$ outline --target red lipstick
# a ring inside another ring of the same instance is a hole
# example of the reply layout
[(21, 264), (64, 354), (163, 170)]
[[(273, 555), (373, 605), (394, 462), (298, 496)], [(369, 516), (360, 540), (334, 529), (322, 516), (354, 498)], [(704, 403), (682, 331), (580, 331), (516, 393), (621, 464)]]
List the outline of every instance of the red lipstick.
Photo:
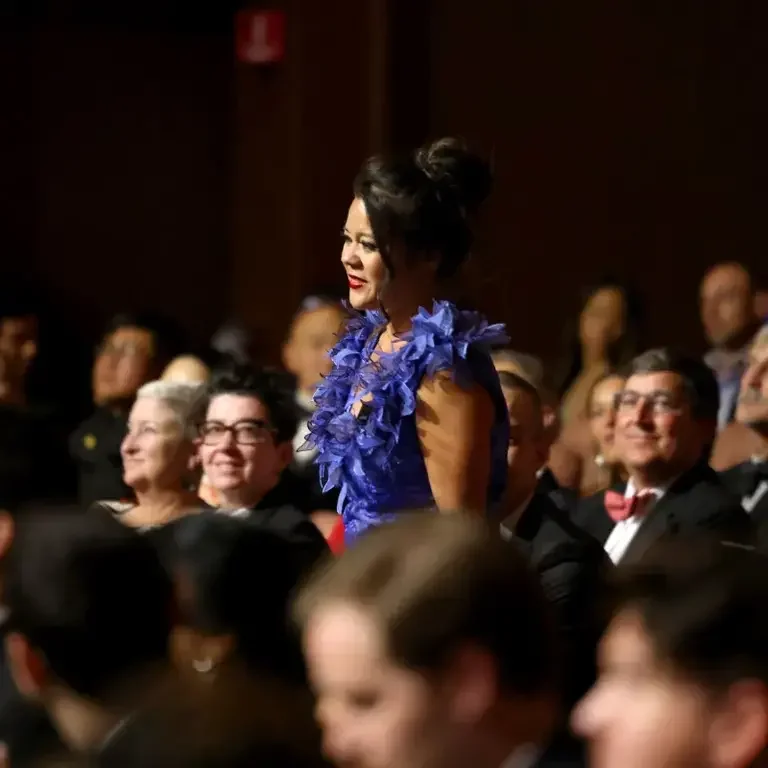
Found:
[(366, 281), (360, 279), (352, 276), (348, 274), (348, 283), (350, 288), (354, 290), (359, 289), (363, 286)]

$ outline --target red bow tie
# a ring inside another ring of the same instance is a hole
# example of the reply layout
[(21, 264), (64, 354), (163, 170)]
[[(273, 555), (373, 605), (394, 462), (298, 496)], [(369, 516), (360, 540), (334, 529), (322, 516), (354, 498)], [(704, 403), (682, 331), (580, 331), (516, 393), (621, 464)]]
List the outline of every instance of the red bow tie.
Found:
[(604, 499), (605, 508), (610, 518), (616, 523), (624, 521), (635, 515), (642, 515), (647, 509), (649, 504), (654, 498), (654, 494), (648, 491), (643, 493), (636, 494), (630, 498), (626, 498), (624, 495), (614, 491), (609, 490), (605, 492)]

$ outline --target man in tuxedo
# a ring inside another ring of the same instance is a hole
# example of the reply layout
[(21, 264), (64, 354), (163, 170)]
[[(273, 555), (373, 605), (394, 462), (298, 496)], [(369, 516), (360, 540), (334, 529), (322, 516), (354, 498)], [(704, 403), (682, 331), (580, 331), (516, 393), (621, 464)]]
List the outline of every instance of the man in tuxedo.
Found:
[(671, 540), (640, 563), (618, 570), (615, 588), (614, 615), (600, 649), (601, 680), (575, 710), (572, 720), (573, 728), (590, 742), (590, 767), (599, 768), (760, 768), (768, 756), (768, 625), (765, 608), (768, 598), (768, 569), (763, 555), (744, 547), (697, 539), (689, 541)]
[(560, 508), (548, 492), (542, 490), (538, 472), (548, 459), (548, 443), (544, 430), (541, 405), (537, 391), (530, 383), (512, 373), (500, 372), (500, 379), (510, 418), (509, 470), (505, 504), (506, 516), (501, 525), (501, 535), (525, 554), (537, 572), (547, 597), (554, 609), (561, 646), (565, 654), (563, 689), (567, 706), (573, 705), (594, 682), (596, 672), (594, 662), (597, 643), (604, 628), (597, 606), (603, 579), (612, 566), (600, 543), (572, 522), (567, 512)]
[(716, 431), (719, 395), (716, 377), (703, 361), (677, 354), (667, 349), (655, 349), (642, 354), (631, 363), (623, 390), (618, 394), (615, 436), (616, 449), (630, 477), (627, 483), (584, 500), (577, 509), (575, 521), (602, 543), (614, 563), (638, 560), (657, 539), (670, 535), (685, 534), (701, 529), (715, 530), (730, 540), (751, 540), (752, 526), (738, 500), (721, 484), (717, 475), (707, 464)]
[(546, 466), (541, 467), (538, 474), (539, 480), (538, 490), (549, 495), (559, 508), (570, 511), (577, 501), (578, 495), (573, 487), (563, 485), (558, 478), (566, 477), (571, 484), (578, 488), (578, 478), (580, 471), (580, 458), (560, 440), (561, 423), (559, 419), (557, 397), (553, 388), (546, 384), (543, 364), (539, 358), (526, 354), (517, 352), (507, 347), (502, 347), (493, 351), (492, 358), (502, 386), (506, 376), (511, 375), (517, 379), (522, 379), (536, 390), (543, 421), (542, 445), (545, 444), (547, 453)]
[(756, 525), (761, 527), (768, 522), (768, 325), (757, 334), (750, 351), (749, 366), (742, 379), (736, 416), (738, 422), (759, 435), (764, 441), (764, 449), (753, 455), (750, 459), (735, 466), (721, 474), (722, 481), (731, 491), (741, 499), (743, 507), (750, 515)]

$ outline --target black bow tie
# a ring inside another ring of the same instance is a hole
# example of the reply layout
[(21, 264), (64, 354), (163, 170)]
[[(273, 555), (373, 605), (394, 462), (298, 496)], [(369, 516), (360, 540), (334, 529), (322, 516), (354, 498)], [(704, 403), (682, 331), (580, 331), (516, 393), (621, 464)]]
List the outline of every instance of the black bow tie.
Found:
[(742, 465), (741, 470), (741, 475), (739, 479), (739, 486), (741, 491), (741, 495), (746, 497), (753, 496), (762, 481), (768, 482), (768, 461), (763, 460), (759, 462), (750, 461)]

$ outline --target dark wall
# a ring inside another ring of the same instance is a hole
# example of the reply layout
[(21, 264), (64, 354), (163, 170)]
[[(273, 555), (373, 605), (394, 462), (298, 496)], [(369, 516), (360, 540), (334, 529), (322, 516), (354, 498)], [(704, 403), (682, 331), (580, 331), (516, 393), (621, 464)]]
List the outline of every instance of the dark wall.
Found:
[(754, 268), (765, 262), (766, 236), (764, 222), (766, 173), (764, 100), (766, 64), (759, 33), (768, 15), (765, 3), (728, 0), (687, 2), (524, 0), (508, 3), (474, 2), (470, 18), (465, 1), (441, 0), (432, 4), (431, 133), (460, 133), (493, 154), (499, 182), (488, 214), (486, 247), (473, 269), (475, 291), (492, 314), (507, 319), (515, 344), (550, 354), (565, 315), (578, 309), (577, 286), (609, 267), (634, 279), (651, 304), (651, 339), (698, 345), (700, 336), (696, 305), (697, 282), (708, 265), (722, 259), (740, 259)]
[(552, 356), (566, 316), (577, 309), (578, 286), (608, 267), (635, 279), (652, 305), (652, 338), (699, 345), (695, 286), (708, 263), (731, 257), (758, 268), (765, 260), (764, 54), (760, 37), (768, 7), (757, 0), (665, 2), (650, 0), (517, 0), (510, 2), (443, 0), (335, 0), (330, 5), (308, 0), (275, 0), (267, 5), (286, 10), (288, 37), (287, 59), (273, 67), (236, 66), (231, 48), (234, 1), (187, 15), (178, 1), (139, 2), (107, 13), (103, 2), (57, 2), (31, 19), (2, 20), (0, 27), (0, 94), (7, 119), (0, 120), (2, 261), (36, 268), (78, 325), (90, 327), (121, 304), (166, 307), (200, 336), (232, 312), (259, 332), (266, 353), (275, 356), (286, 323), (304, 292), (341, 281), (338, 234), (349, 202), (352, 178), (363, 157), (382, 148), (411, 146), (430, 137), (457, 132), (493, 155), (498, 178), (467, 284), (471, 296), (494, 317), (506, 320), (517, 345)]
[(123, 307), (163, 307), (185, 323), (195, 335), (207, 334), (229, 301), (229, 246), (231, 234), (232, 70), (229, 27), (205, 31), (143, 24), (53, 16), (5, 25), (12, 47), (3, 46), (3, 56), (8, 58), (2, 96), (11, 107), (10, 137), (3, 136), (3, 196), (12, 202), (2, 212), (4, 261), (21, 269), (33, 267), (50, 293), (61, 303), (77, 326), (92, 331), (105, 316)]

